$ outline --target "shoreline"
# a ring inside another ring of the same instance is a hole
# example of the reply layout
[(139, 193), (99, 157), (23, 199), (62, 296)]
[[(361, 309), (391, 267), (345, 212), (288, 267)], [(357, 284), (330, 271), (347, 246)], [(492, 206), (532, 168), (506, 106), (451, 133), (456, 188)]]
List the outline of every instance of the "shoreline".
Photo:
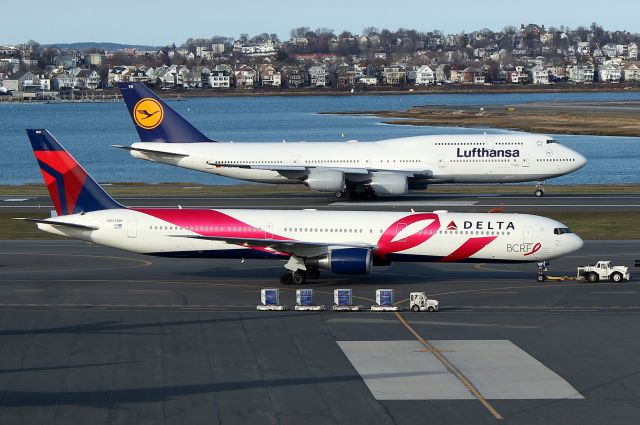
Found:
[[(396, 95), (464, 94), (499, 94), (518, 93), (522, 94), (543, 93), (577, 93), (608, 92), (612, 93), (621, 92), (640, 92), (640, 83), (621, 83), (617, 84), (603, 83), (595, 83), (586, 85), (568, 84), (559, 84), (538, 86), (515, 84), (495, 84), (486, 86), (457, 84), (448, 84), (440, 86), (428, 86), (424, 87), (414, 86), (397, 87), (389, 86), (367, 87), (351, 92), (351, 88), (314, 88), (308, 87), (296, 89), (272, 89), (266, 88), (244, 89), (232, 89), (221, 91), (210, 89), (172, 90), (153, 90), (159, 97), (169, 100), (185, 100), (189, 98), (227, 97), (302, 96), (373, 96)], [(53, 100), (49, 103), (70, 102), (97, 102), (121, 100), (121, 96), (118, 89), (113, 88), (96, 91), (85, 91), (74, 95), (75, 99)], [(8, 95), (0, 96), (0, 104), (7, 103), (42, 103), (46, 100), (29, 98), (19, 99)]]
[(640, 137), (640, 101), (630, 101), (568, 102), (537, 102), (520, 104), (479, 106), (415, 106), (403, 111), (380, 110), (376, 111), (322, 112), (320, 114), (349, 115), (363, 115), (380, 117), (383, 124), (423, 126), (496, 128), (523, 131), (531, 133), (633, 137)]

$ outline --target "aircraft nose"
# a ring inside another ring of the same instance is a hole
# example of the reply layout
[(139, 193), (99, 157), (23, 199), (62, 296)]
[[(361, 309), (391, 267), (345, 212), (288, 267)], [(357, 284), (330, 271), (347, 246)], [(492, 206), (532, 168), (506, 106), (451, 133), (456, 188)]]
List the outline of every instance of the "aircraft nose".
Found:
[(577, 170), (581, 168), (585, 165), (586, 165), (587, 161), (586, 157), (576, 152), (574, 152), (574, 156), (575, 160), (574, 162), (575, 166), (574, 170)]
[(573, 249), (570, 251), (574, 252), (577, 251), (583, 247), (584, 243), (584, 242), (578, 235), (574, 234), (572, 234), (573, 238), (572, 245), (573, 245)]

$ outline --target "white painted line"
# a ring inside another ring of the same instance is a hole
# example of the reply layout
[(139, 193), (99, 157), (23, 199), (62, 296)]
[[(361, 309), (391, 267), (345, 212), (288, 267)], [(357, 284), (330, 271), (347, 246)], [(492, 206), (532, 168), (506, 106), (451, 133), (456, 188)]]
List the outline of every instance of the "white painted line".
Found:
[(30, 198), (6, 198), (8, 199), (3, 199), (4, 202), (21, 202), (26, 201)]
[(591, 293), (596, 294), (635, 294), (638, 292), (634, 291), (591, 291)]

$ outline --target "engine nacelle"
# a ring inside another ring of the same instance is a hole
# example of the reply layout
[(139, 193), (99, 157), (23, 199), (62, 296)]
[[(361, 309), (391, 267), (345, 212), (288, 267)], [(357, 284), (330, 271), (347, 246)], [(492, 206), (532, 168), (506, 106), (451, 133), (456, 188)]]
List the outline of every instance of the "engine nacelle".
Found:
[(383, 195), (405, 195), (408, 191), (408, 180), (407, 175), (390, 173), (374, 173), (369, 184), (371, 188), (376, 194)]
[(317, 191), (336, 192), (340, 192), (344, 190), (345, 186), (345, 176), (342, 171), (327, 169), (311, 169), (304, 183), (310, 188)]
[(372, 260), (371, 250), (363, 248), (346, 248), (334, 250), (327, 254), (319, 257), (309, 258), (305, 260), (306, 267), (316, 267), (330, 270), (334, 273), (339, 274), (367, 274), (371, 272)]

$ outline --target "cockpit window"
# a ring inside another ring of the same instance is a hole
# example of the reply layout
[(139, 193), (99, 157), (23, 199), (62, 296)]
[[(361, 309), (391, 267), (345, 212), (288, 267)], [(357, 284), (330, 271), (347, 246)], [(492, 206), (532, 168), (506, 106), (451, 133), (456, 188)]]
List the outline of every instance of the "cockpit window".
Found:
[(558, 143), (558, 142), (552, 139), (549, 139), (545, 142), (548, 144), (553, 144)]
[(559, 235), (570, 233), (574, 233), (568, 228), (555, 228), (554, 230), (554, 234)]

